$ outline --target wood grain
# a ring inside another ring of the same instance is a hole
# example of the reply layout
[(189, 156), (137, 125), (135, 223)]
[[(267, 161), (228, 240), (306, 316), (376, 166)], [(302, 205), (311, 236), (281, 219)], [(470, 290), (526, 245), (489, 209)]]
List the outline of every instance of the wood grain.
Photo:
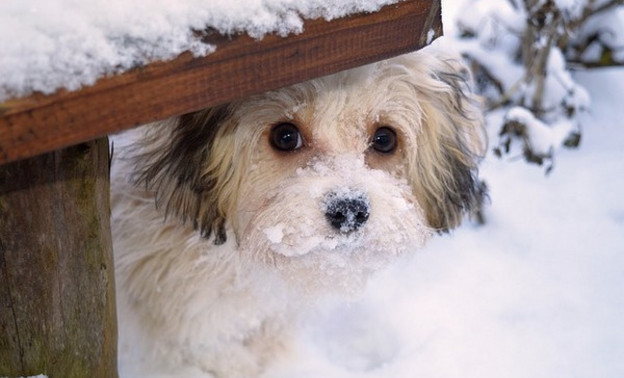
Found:
[(440, 0), (407, 0), (370, 14), (361, 14), (329, 22), (322, 20), (306, 21), (303, 33), (284, 38), (270, 35), (259, 41), (244, 35), (229, 37), (206, 33), (205, 40), (218, 46), (216, 52), (205, 57), (195, 58), (186, 53), (169, 62), (158, 62), (118, 75), (100, 80), (94, 85), (75, 92), (60, 91), (50, 96), (36, 94), (26, 98), (10, 100), (0, 105), (0, 164), (58, 149), (142, 124), (204, 108), (265, 91), (416, 50), (430, 42), (432, 29), (434, 38), (442, 34)]
[(45, 374), (50, 377), (102, 377), (117, 378), (117, 337), (112, 247), (109, 219), (109, 177), (108, 144), (106, 138), (96, 140), (0, 166), (0, 377), (15, 377)]

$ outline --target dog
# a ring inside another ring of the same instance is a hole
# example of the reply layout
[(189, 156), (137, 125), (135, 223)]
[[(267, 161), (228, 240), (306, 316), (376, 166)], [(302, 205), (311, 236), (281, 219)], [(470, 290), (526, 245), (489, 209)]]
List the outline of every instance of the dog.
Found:
[(216, 377), (251, 377), (260, 375), (272, 362), (287, 354), (297, 313), (324, 294), (351, 295), (361, 290), (370, 274), (403, 254), (420, 249), (432, 234), (451, 230), (480, 205), (483, 193), (478, 177), (478, 165), (485, 148), (483, 118), (478, 99), (471, 91), (469, 73), (459, 61), (427, 49), (181, 116), (134, 130), (131, 144), (114, 160), (112, 176), (112, 222), (118, 291), (121, 352), (127, 343), (141, 344), (143, 361), (154, 366), (193, 366)]

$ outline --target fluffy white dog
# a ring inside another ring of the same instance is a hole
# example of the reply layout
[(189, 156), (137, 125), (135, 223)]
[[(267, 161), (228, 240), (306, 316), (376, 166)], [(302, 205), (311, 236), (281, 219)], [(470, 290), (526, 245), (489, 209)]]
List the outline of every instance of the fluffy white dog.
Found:
[(122, 153), (113, 166), (112, 219), (117, 277), (121, 339), (139, 343), (152, 363), (195, 366), (218, 377), (250, 377), (259, 375), (268, 363), (288, 350), (288, 331), (293, 315), (320, 293), (351, 293), (362, 287), (367, 275), (403, 253), (419, 249), (433, 232), (447, 230), (459, 224), (464, 213), (476, 209), (483, 194), (476, 176), (478, 160), (483, 151), (482, 116), (466, 80), (467, 72), (459, 63), (428, 52), (417, 52), (201, 111), (141, 128), (133, 149)]

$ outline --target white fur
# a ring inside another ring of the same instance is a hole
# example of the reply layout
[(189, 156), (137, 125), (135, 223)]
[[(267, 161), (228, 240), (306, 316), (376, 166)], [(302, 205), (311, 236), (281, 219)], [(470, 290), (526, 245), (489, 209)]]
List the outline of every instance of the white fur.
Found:
[[(138, 153), (122, 148), (112, 168), (112, 220), (118, 284), (121, 359), (127, 351), (143, 350), (138, 357), (146, 364), (169, 370), (191, 365), (220, 377), (250, 377), (259, 375), (268, 364), (289, 352), (289, 330), (296, 322), (295, 314), (324, 292), (356, 293), (370, 274), (401, 254), (420, 248), (432, 233), (431, 219), (438, 219), (437, 208), (446, 209), (446, 204), (430, 205), (448, 198), (435, 190), (446, 190), (453, 177), (449, 169), (459, 161), (474, 170), (476, 157), (482, 148), (479, 135), (480, 116), (462, 88), (440, 80), (435, 74), (442, 68), (455, 72), (451, 63), (424, 53), (417, 53), (304, 83), (230, 104), (228, 116), (220, 120), (211, 148), (188, 157), (166, 156), (165, 150), (172, 148), (176, 120), (143, 127), (125, 138), (137, 138)], [(327, 192), (339, 193), (341, 197), (366, 196), (370, 202), (370, 217), (361, 228), (348, 234), (335, 231), (324, 216)], [(302, 149), (287, 153), (273, 151), (266, 137), (272, 125), (287, 121), (299, 125), (306, 143)], [(204, 214), (209, 214), (213, 205), (226, 220), (227, 243), (217, 246), (192, 226)], [(399, 150), (386, 156), (370, 149), (370, 134), (380, 125), (392, 125), (400, 136)], [(214, 183), (212, 206), (195, 190), (188, 189), (180, 177), (190, 177), (197, 170), (194, 180)], [(137, 186), (128, 179), (155, 166), (157, 173)], [(459, 215), (445, 209), (449, 228), (455, 224)], [(190, 174), (175, 176), (181, 167)], [(451, 163), (442, 160), (451, 156), (458, 160)]]

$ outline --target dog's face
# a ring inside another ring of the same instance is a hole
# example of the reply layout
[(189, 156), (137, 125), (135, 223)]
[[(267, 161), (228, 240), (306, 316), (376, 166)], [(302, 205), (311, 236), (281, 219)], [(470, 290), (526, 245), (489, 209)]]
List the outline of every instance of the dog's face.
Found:
[(360, 278), (403, 251), (418, 249), (434, 230), (446, 230), (458, 225), (463, 213), (475, 207), (482, 195), (476, 177), (476, 161), (482, 152), (481, 117), (457, 63), (444, 61), (432, 55), (416, 53), (263, 94), (241, 101), (187, 115), (154, 127), (148, 133), (136, 180), (156, 191), (157, 203), (169, 213), (191, 221), (198, 230), (218, 243), (224, 242), (227, 227), (233, 231), (239, 251), (250, 259), (279, 269), (285, 277), (306, 285), (330, 287)]

